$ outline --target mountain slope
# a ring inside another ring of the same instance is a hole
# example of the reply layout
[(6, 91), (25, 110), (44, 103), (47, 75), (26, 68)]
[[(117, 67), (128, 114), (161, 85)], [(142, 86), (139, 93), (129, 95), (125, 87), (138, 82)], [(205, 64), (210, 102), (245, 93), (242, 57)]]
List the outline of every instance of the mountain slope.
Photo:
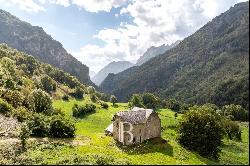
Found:
[(168, 50), (175, 47), (176, 46), (181, 42), (179, 40), (174, 43), (170, 45), (167, 44), (167, 45), (164, 44), (158, 47), (153, 46), (147, 49), (147, 50), (137, 61), (136, 65), (139, 66), (146, 62), (154, 57), (155, 57), (164, 53)]
[(120, 61), (116, 62), (114, 61), (110, 63), (98, 72), (92, 79), (92, 80), (96, 85), (100, 85), (103, 80), (107, 77), (109, 73), (113, 73), (116, 74), (125, 70), (133, 66), (134, 66), (134, 64), (130, 62), (126, 61)]
[[(126, 101), (133, 93), (152, 92), (164, 97), (169, 97), (176, 98), (181, 101), (189, 103), (197, 103), (212, 102), (218, 105), (230, 103), (241, 104), (248, 108), (249, 103), (249, 48), (249, 2), (244, 2), (236, 5), (229, 10), (212, 20), (192, 35), (183, 40), (179, 45), (160, 56), (154, 58), (129, 72), (125, 71), (115, 75), (109, 75), (100, 86), (103, 91), (114, 94), (118, 97), (120, 101)], [(114, 85), (111, 88), (110, 84)]]
[(84, 85), (77, 79), (73, 76), (63, 71), (48, 64), (42, 63), (37, 60), (32, 56), (26, 54), (15, 49), (9, 47), (5, 44), (0, 44), (0, 98), (2, 98), (2, 95), (6, 95), (6, 92), (19, 92), (22, 96), (27, 97), (29, 93), (37, 88), (43, 89), (43, 90), (48, 92), (53, 98), (60, 98), (64, 95), (68, 95), (72, 92), (77, 88), (81, 88), (83, 91), (87, 92), (86, 84)]
[(89, 68), (81, 63), (71, 55), (63, 48), (62, 44), (55, 40), (50, 36), (40, 27), (30, 25), (30, 24), (20, 20), (16, 17), (5, 11), (0, 10), (0, 43), (5, 43), (12, 47), (24, 52), (32, 55), (39, 60), (43, 62), (48, 63), (65, 71), (75, 76), (83, 83), (92, 84), (89, 77)]

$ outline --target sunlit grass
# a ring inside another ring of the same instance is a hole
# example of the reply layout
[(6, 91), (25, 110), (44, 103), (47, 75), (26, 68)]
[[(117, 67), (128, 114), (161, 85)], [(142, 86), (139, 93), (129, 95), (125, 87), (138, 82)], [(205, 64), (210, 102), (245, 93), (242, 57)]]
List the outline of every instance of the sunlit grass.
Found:
[(203, 157), (193, 152), (191, 152), (182, 147), (176, 140), (176, 127), (181, 119), (181, 115), (180, 113), (176, 119), (173, 111), (166, 109), (157, 110), (161, 119), (163, 129), (162, 134), (162, 138), (168, 142), (164, 145), (151, 143), (143, 145), (142, 146), (128, 151), (116, 145), (115, 141), (110, 137), (104, 135), (104, 129), (110, 124), (114, 114), (119, 111), (128, 109), (128, 105), (125, 103), (119, 103), (114, 108), (110, 102), (108, 109), (102, 109), (99, 105), (96, 112), (87, 116), (87, 117), (80, 119), (76, 119), (72, 117), (72, 108), (75, 103), (80, 105), (90, 101), (88, 97), (84, 100), (76, 100), (64, 101), (60, 100), (54, 101), (53, 106), (57, 108), (61, 108), (65, 114), (75, 120), (77, 129), (76, 133), (78, 137), (74, 138), (81, 141), (83, 137), (89, 137), (84, 145), (72, 147), (62, 146), (60, 150), (48, 149), (42, 151), (32, 151), (33, 155), (42, 155), (47, 158), (46, 162), (50, 164), (58, 163), (58, 160), (63, 158), (63, 156), (67, 157), (73, 154), (80, 155), (86, 154), (91, 155), (102, 154), (109, 155), (117, 159), (124, 159), (128, 161), (132, 164), (205, 164), (248, 164), (248, 156), (249, 152), (248, 147), (249, 142), (248, 127), (248, 123), (241, 126), (243, 133), (241, 142), (233, 141), (224, 138), (223, 142), (221, 156), (219, 161), (214, 161)]

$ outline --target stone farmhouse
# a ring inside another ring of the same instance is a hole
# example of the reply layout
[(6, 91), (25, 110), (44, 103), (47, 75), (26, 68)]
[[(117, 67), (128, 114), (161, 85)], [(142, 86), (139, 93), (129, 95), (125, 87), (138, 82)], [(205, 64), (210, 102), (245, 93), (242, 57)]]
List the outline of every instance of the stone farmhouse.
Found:
[(105, 130), (105, 134), (108, 135), (112, 135), (114, 139), (124, 144), (124, 145), (128, 145), (141, 143), (146, 140), (149, 139), (162, 136), (161, 135), (161, 121), (157, 113), (151, 109), (147, 109), (135, 107), (132, 110), (128, 111), (122, 111), (115, 114), (112, 121), (113, 123), (108, 126)]

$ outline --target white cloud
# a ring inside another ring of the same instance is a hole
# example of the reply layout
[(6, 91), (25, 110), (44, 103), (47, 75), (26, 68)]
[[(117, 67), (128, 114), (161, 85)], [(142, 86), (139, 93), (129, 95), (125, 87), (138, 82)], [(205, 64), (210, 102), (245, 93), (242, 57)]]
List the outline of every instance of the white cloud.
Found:
[(97, 12), (102, 11), (109, 12), (112, 8), (116, 8), (121, 6), (125, 4), (126, 4), (127, 0), (72, 0), (72, 4), (77, 5), (79, 7), (83, 8), (87, 11), (92, 12)]
[(50, 0), (50, 3), (63, 6), (66, 7), (70, 6), (70, 0)]
[[(231, 6), (235, 4), (239, 0), (164, 0), (132, 0), (129, 5), (121, 9), (120, 14), (123, 15), (127, 14), (132, 17), (132, 24), (122, 22), (119, 28), (113, 29), (103, 29), (93, 36), (107, 43), (102, 47), (95, 45), (91, 45), (83, 46), (80, 52), (72, 54), (96, 72), (108, 63), (114, 60), (126, 60), (134, 62), (146, 51), (146, 49), (153, 45), (158, 46), (166, 43), (170, 44), (191, 34), (194, 32), (214, 17), (227, 10)], [(104, 5), (102, 9), (107, 11), (111, 8)], [(93, 11), (95, 9), (87, 9)]]
[[(21, 9), (21, 10), (29, 12), (33, 12), (46, 11), (45, 8), (32, 0), (0, 0), (1, 5), (8, 6), (15, 5)], [(40, 0), (38, 1), (41, 3), (44, 1)]]

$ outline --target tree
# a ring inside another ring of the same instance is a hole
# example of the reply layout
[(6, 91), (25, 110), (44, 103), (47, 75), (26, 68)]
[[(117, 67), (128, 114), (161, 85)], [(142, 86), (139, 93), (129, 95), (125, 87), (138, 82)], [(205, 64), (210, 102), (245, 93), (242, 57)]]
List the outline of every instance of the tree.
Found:
[(0, 98), (0, 113), (6, 115), (10, 116), (10, 115), (14, 109), (12, 106), (5, 101)]
[(232, 115), (234, 118), (234, 120), (244, 121), (248, 121), (249, 115), (248, 111), (246, 111), (241, 105), (229, 104), (231, 105), (227, 105), (223, 106), (222, 111), (224, 116), (227, 116)]
[(192, 150), (196, 151), (203, 156), (211, 156), (215, 158), (218, 158), (220, 149), (218, 148), (221, 144), (223, 136), (223, 129), (221, 125), (221, 118), (213, 109), (213, 108), (205, 106), (194, 106), (182, 116), (182, 120), (179, 124), (178, 129), (178, 138), (177, 138), (180, 144), (189, 149)]
[(36, 89), (31, 92), (28, 97), (28, 101), (29, 109), (34, 112), (48, 114), (48, 115), (52, 113), (53, 111), (52, 105), (52, 101), (49, 95), (45, 92), (40, 89)]
[(83, 99), (84, 91), (82, 88), (78, 87), (76, 87), (74, 92), (73, 95), (75, 98), (79, 99)]
[(110, 99), (111, 103), (112, 101), (113, 107), (117, 101), (118, 101), (116, 97), (117, 96), (111, 95)]
[(170, 109), (174, 111), (175, 112), (180, 112), (182, 106), (181, 105), (176, 99), (169, 99), (165, 101), (165, 107)]
[(47, 92), (55, 91), (56, 89), (56, 83), (52, 78), (45, 74), (46, 75), (43, 75), (41, 79), (41, 83), (43, 90), (45, 90)]
[(28, 139), (30, 135), (30, 131), (28, 125), (25, 123), (24, 122), (21, 126), (21, 130), (19, 136), (19, 137), (21, 141), (22, 150), (25, 151), (26, 151), (26, 149), (27, 139)]
[(160, 99), (153, 94), (151, 93), (144, 93), (142, 96), (142, 100), (143, 104), (146, 108), (153, 109), (154, 109), (158, 108), (160, 103)]
[(222, 122), (222, 124), (224, 131), (227, 135), (230, 140), (234, 139), (241, 140), (241, 134), (240, 127), (237, 122), (233, 121), (229, 119), (224, 119)]
[(130, 108), (134, 107), (138, 107), (142, 108), (146, 107), (143, 105), (143, 103), (141, 95), (137, 94), (133, 94), (129, 101), (129, 106)]
[(87, 88), (88, 94), (92, 94), (96, 93), (96, 91), (94, 87), (92, 86), (90, 86)]
[(22, 106), (24, 99), (25, 98), (22, 94), (22, 93), (16, 90), (12, 91), (11, 90), (7, 90), (7, 91), (4, 95), (3, 93), (3, 98), (10, 104), (15, 108)]
[(65, 117), (59, 116), (53, 116), (50, 125), (49, 135), (55, 138), (72, 138), (76, 135), (75, 134), (76, 129), (74, 123), (69, 120), (64, 118)]

